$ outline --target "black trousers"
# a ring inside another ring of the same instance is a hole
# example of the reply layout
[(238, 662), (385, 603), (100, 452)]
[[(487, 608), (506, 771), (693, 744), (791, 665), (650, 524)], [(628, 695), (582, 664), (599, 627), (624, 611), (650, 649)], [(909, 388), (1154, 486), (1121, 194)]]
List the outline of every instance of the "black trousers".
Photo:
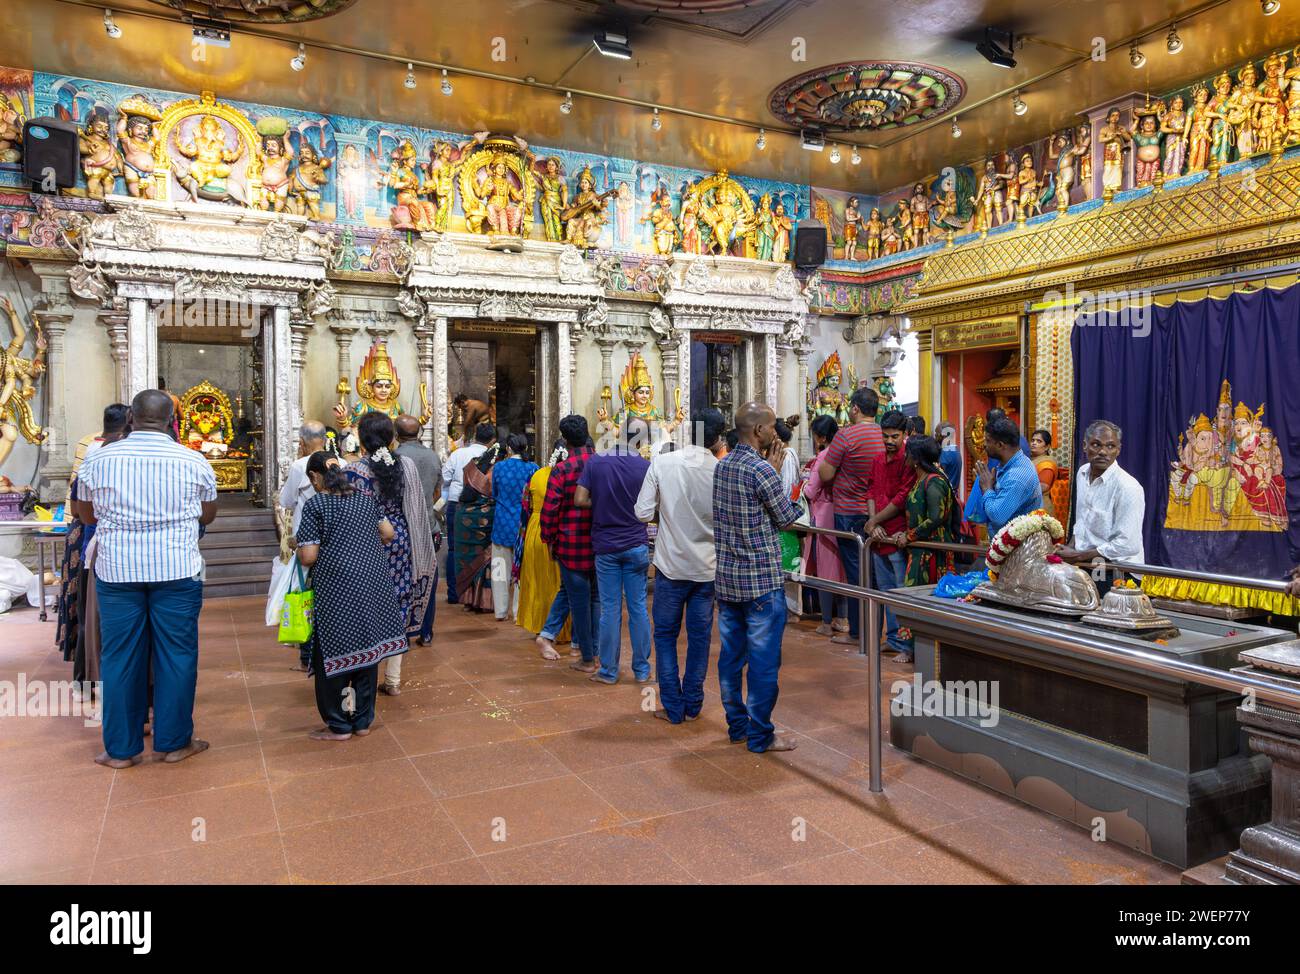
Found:
[(311, 643), (311, 665), (314, 673), (315, 695), (319, 714), (332, 733), (346, 734), (369, 728), (374, 719), (377, 688), (377, 664), (329, 677), (324, 674), (323, 658), (314, 638)]

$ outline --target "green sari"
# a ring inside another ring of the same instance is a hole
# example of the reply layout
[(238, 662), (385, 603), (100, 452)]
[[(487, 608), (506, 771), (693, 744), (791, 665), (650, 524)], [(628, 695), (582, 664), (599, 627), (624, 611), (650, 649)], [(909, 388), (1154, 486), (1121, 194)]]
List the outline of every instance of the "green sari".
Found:
[[(956, 541), (952, 528), (952, 517), (955, 500), (950, 483), (942, 473), (929, 473), (923, 470), (907, 496), (906, 503), (908, 541), (929, 541), (951, 543)], [(909, 547), (907, 551), (907, 567), (904, 586), (917, 586), (935, 584), (944, 574), (956, 572), (953, 553)]]
[(464, 486), (454, 519), (454, 562), (458, 600), (467, 608), (477, 612), (493, 609), (491, 587), (491, 532), (495, 505), (491, 484), (492, 470), (498, 454), (494, 447), (466, 466), (463, 474)]

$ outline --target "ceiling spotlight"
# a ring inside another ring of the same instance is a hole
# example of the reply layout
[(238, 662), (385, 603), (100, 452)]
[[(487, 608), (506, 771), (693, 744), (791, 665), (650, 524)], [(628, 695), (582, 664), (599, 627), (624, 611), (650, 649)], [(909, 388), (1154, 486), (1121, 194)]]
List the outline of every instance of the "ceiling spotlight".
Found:
[(1012, 105), (1014, 113), (1018, 116), (1024, 115), (1028, 109), (1027, 105), (1020, 96), (1020, 91), (1014, 92)]
[(984, 31), (984, 37), (976, 46), (976, 50), (987, 60), (994, 65), (1008, 69), (1015, 68), (1017, 63), (1014, 57), (1015, 39), (1014, 34), (1010, 31), (996, 28), (986, 27)]
[(440, 88), (442, 94), (449, 97), (453, 92), (453, 86), (449, 79), (447, 68), (442, 68), (442, 78)]
[(121, 29), (115, 24), (111, 9), (105, 8), (103, 20), (105, 31), (108, 37), (114, 39), (119, 39), (122, 35)]
[(626, 33), (603, 30), (596, 33), (593, 39), (594, 46), (601, 55), (626, 60), (631, 59), (632, 53)]
[(300, 43), (298, 46), (298, 51), (295, 57), (290, 60), (290, 67), (295, 71), (300, 72), (305, 69), (307, 56), (305, 44)]
[(951, 134), (954, 139), (961, 137), (962, 131), (955, 117), (951, 125)]
[(560, 111), (566, 115), (572, 112), (574, 105), (571, 93), (567, 91), (565, 98), (560, 105)]
[(654, 131), (659, 131), (662, 127), (662, 120), (660, 116), (659, 110), (656, 106), (653, 111), (651, 126)]
[(407, 89), (415, 89), (417, 85), (416, 78), (413, 69), (413, 64), (408, 62), (408, 70), (405, 78), (404, 85)]
[(1178, 33), (1175, 25), (1171, 24), (1171, 26), (1167, 36), (1166, 43), (1167, 50), (1169, 54), (1178, 54), (1183, 48), (1183, 42)]
[(1278, 12), (1281, 6), (1280, 0), (1261, 0), (1261, 9), (1264, 16), (1270, 16)]
[(829, 161), (833, 164), (838, 164), (841, 159), (840, 151), (838, 145), (833, 145), (831, 152), (829, 156)]
[(756, 148), (761, 151), (765, 149), (766, 145), (766, 136), (764, 128), (760, 128), (755, 143)]
[(856, 147), (855, 147), (850, 157), (850, 163), (855, 166), (861, 164), (861, 156)]
[(1139, 69), (1145, 65), (1147, 61), (1147, 57), (1139, 48), (1135, 42), (1130, 47), (1129, 58), (1131, 66), (1135, 69)]

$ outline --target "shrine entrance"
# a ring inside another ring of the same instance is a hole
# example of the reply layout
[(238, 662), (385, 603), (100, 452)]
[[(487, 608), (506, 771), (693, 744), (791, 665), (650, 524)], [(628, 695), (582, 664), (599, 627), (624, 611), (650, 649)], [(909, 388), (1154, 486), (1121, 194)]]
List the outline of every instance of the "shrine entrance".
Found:
[(709, 407), (716, 407), (722, 412), (728, 428), (734, 426), (734, 415), (740, 393), (745, 387), (743, 372), (745, 356), (741, 355), (741, 336), (725, 333), (703, 332), (700, 338), (693, 338), (691, 342), (690, 375), (690, 413)]
[[(519, 432), (527, 436), (536, 456), (549, 454), (549, 443), (539, 445), (538, 366), (542, 352), (542, 330), (530, 324), (500, 323), (467, 320), (451, 322), (448, 331), (448, 400), (460, 395), (483, 402), (494, 408), (500, 438)], [(457, 430), (452, 435), (459, 436), (461, 431)]]

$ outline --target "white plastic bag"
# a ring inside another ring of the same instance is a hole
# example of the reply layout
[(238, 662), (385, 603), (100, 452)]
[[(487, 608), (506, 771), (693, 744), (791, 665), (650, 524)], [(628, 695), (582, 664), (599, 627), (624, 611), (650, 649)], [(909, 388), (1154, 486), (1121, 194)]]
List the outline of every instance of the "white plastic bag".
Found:
[[(33, 594), (31, 604), (36, 605), (40, 602), (35, 596), (37, 585), (36, 576), (16, 559), (0, 556), (0, 612), (8, 611), (14, 600), (27, 595), (29, 588)], [(57, 589), (55, 595), (57, 600)]]
[(278, 626), (284, 597), (289, 590), (297, 568), (297, 558), (296, 553), (287, 563), (282, 562), (278, 556), (272, 559), (272, 570), (265, 616), (267, 626)]

